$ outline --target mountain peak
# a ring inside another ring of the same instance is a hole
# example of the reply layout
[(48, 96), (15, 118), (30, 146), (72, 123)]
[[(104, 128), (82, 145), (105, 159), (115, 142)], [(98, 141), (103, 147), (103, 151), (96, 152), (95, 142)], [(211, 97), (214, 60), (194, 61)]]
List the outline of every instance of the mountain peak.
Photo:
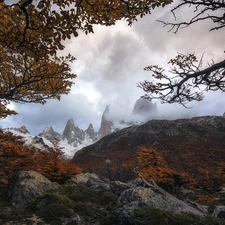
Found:
[(52, 126), (50, 127), (46, 127), (41, 134), (40, 132), (38, 136), (44, 137), (45, 138), (50, 141), (54, 140), (56, 138), (60, 138), (61, 135), (57, 132), (55, 132)]
[(63, 141), (65, 139), (67, 139), (69, 144), (73, 143), (75, 147), (78, 143), (78, 139), (84, 140), (84, 131), (80, 129), (81, 128), (75, 126), (74, 121), (73, 119), (70, 119), (68, 120), (63, 132), (62, 137)]
[(85, 131), (90, 137), (92, 139), (96, 138), (95, 137), (95, 133), (94, 128), (91, 122), (88, 127)]
[(107, 105), (101, 119), (101, 124), (98, 132), (101, 137), (102, 135), (102, 137), (111, 133), (112, 121), (108, 120), (107, 117), (108, 119), (109, 109), (109, 105)]
[(132, 115), (136, 115), (146, 118), (144, 119), (149, 119), (155, 115), (157, 114), (157, 107), (156, 103), (151, 103), (153, 102), (149, 100), (141, 97), (142, 98), (140, 98), (135, 102), (134, 107), (132, 113)]

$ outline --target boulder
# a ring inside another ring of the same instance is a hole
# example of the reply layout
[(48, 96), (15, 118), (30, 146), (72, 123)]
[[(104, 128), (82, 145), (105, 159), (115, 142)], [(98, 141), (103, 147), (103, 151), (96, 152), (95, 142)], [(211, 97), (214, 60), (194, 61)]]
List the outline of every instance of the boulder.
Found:
[(125, 205), (122, 207), (115, 210), (112, 215), (112, 224), (115, 225), (119, 225), (130, 224), (129, 220), (130, 219), (128, 218), (135, 214), (134, 213), (136, 208), (140, 208), (146, 206), (146, 204), (142, 201), (135, 201)]
[(97, 174), (93, 173), (81, 173), (83, 174), (78, 174), (71, 177), (71, 179), (67, 180), (66, 184), (80, 184), (87, 185), (90, 180), (100, 181), (100, 179)]
[(84, 173), (82, 174), (78, 174), (74, 176), (66, 182), (67, 185), (76, 184), (82, 184), (87, 186), (93, 190), (95, 191), (102, 192), (102, 193), (106, 191), (111, 191), (110, 182), (108, 179), (100, 179), (97, 174), (93, 173)]
[(111, 192), (112, 192), (117, 195), (119, 195), (125, 190), (130, 188), (130, 185), (122, 182), (120, 181), (111, 181), (110, 184)]
[(34, 171), (19, 171), (14, 174), (9, 181), (8, 192), (8, 196), (10, 203), (14, 206), (18, 208), (24, 207), (25, 205), (33, 200), (40, 195), (41, 195), (48, 190), (51, 189), (59, 188), (60, 186), (58, 183), (52, 182), (45, 177), (38, 173)]
[(212, 212), (212, 216), (216, 217), (217, 218), (221, 218), (225, 219), (225, 206), (216, 206), (213, 213)]
[(182, 213), (188, 213), (197, 215), (202, 216), (206, 214), (204, 212), (194, 207), (190, 204), (176, 198), (160, 188), (154, 187), (156, 188), (135, 187), (137, 188), (132, 188), (124, 190), (121, 194), (118, 199), (117, 204), (122, 206), (114, 211), (114, 216), (112, 217), (117, 219), (114, 222), (114, 224), (124, 224), (127, 220), (127, 218), (133, 215), (135, 208), (140, 207), (147, 206), (166, 211), (168, 211), (179, 214)]
[(71, 179), (67, 180), (66, 184), (69, 185), (78, 184), (82, 184), (87, 186), (93, 190), (100, 192), (102, 192), (102, 193), (107, 191), (112, 192), (117, 195), (119, 195), (126, 189), (130, 188), (130, 185), (127, 184), (120, 181), (110, 181), (108, 178), (104, 177), (99, 178), (99, 177), (97, 174), (93, 173), (81, 173), (83, 174), (78, 174), (73, 176)]

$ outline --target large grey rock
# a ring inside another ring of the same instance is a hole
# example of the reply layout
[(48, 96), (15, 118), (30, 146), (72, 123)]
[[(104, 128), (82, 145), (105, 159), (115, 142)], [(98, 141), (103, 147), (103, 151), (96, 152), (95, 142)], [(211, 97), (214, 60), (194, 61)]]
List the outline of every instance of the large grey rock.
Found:
[(130, 187), (129, 185), (120, 181), (111, 181), (108, 179), (103, 177), (99, 178), (99, 177), (97, 174), (93, 173), (81, 173), (83, 174), (78, 174), (71, 177), (71, 179), (67, 180), (66, 184), (69, 185), (78, 184), (82, 184), (87, 186), (93, 190), (100, 192), (103, 192), (101, 193), (108, 191), (108, 192), (112, 192), (115, 194), (120, 195), (122, 192)]
[(99, 181), (100, 179), (97, 174), (93, 173), (81, 173), (83, 174), (78, 174), (71, 177), (72, 178), (68, 180), (67, 179), (66, 184), (82, 184), (87, 185), (88, 183), (88, 181), (92, 180)]
[(225, 206), (216, 206), (213, 213), (212, 214), (213, 216), (217, 218), (221, 218), (225, 219)]
[(146, 204), (142, 201), (136, 201), (132, 202), (123, 206), (124, 207), (119, 208), (113, 212), (112, 217), (112, 224), (115, 225), (119, 225), (130, 224), (129, 220), (127, 219), (130, 217), (134, 214), (135, 209), (138, 208), (146, 206)]
[[(116, 218), (116, 224), (124, 224), (127, 220), (127, 218), (131, 216), (134, 212), (135, 208), (139, 207), (148, 206), (162, 210), (171, 212), (176, 213), (188, 213), (203, 216), (205, 213), (198, 209), (185, 202), (178, 199), (160, 188), (156, 187), (153, 190), (152, 188), (136, 187), (137, 188), (132, 188), (124, 190), (121, 194), (118, 199), (118, 205), (123, 205), (123, 206), (114, 211), (114, 218)], [(115, 225), (115, 220), (114, 223)]]
[(58, 183), (52, 182), (45, 177), (38, 173), (34, 171), (19, 171), (14, 174), (9, 181), (8, 195), (10, 203), (14, 206), (20, 208), (20, 207), (24, 207), (25, 205), (33, 200), (37, 197), (45, 192), (50, 189), (53, 189), (61, 187)]
[(119, 195), (125, 190), (130, 188), (130, 185), (126, 183), (124, 183), (120, 181), (111, 181), (110, 184), (111, 190), (114, 194)]
[(84, 174), (79, 174), (75, 175), (65, 183), (68, 185), (75, 184), (82, 184), (87, 186), (93, 190), (95, 191), (102, 192), (102, 193), (107, 191), (111, 191), (110, 182), (108, 179), (104, 180), (100, 179), (97, 174), (93, 173), (82, 173)]

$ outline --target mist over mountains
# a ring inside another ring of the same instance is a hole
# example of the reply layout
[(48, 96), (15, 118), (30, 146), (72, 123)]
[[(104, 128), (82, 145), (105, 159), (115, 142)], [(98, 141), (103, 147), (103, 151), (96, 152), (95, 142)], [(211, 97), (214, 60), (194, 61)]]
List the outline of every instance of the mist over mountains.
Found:
[(66, 124), (62, 133), (60, 133), (54, 130), (54, 124), (51, 126), (46, 128), (36, 136), (31, 135), (24, 125), (20, 128), (4, 129), (12, 132), (16, 135), (22, 135), (26, 141), (26, 145), (31, 145), (35, 144), (37, 147), (46, 148), (46, 149), (53, 144), (50, 142), (58, 138), (60, 146), (64, 148), (66, 156), (71, 157), (75, 154), (75, 152), (84, 147), (94, 143), (98, 140), (105, 136), (129, 126), (137, 124), (142, 124), (146, 122), (151, 119), (156, 118), (158, 115), (157, 105), (146, 99), (140, 98), (135, 102), (132, 112), (128, 115), (123, 115), (120, 108), (111, 107), (110, 105), (107, 105), (102, 115), (100, 123), (100, 127), (98, 131), (95, 131), (91, 122), (85, 131), (76, 125), (73, 118), (68, 119)]
[(141, 98), (136, 101), (130, 116), (122, 117), (115, 116), (116, 114), (109, 105), (107, 105), (101, 119), (101, 124), (99, 130), (95, 132), (93, 125), (90, 123), (87, 129), (84, 130), (75, 125), (74, 121), (71, 117), (67, 122), (63, 132), (61, 135), (54, 131), (52, 127), (46, 129), (41, 133), (37, 136), (43, 137), (50, 141), (54, 139), (55, 137), (67, 142), (70, 145), (77, 148), (85, 146), (98, 140), (103, 137), (116, 131), (131, 125), (143, 123), (157, 116), (157, 105), (146, 99)]

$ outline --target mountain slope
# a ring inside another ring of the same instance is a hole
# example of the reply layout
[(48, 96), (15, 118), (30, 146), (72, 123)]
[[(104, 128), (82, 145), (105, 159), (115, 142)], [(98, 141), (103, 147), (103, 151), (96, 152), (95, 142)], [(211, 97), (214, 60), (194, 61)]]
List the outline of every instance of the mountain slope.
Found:
[[(152, 120), (142, 125), (132, 126), (106, 136), (94, 144), (86, 147), (76, 153), (72, 161), (84, 169), (82, 171), (90, 171), (113, 178), (125, 180), (130, 179), (134, 174), (132, 170), (139, 170), (137, 167), (139, 166), (138, 155), (140, 156), (140, 145), (152, 152), (157, 151), (154, 155), (148, 153), (149, 160), (154, 157), (157, 165), (157, 158), (161, 157), (167, 166), (163, 169), (170, 171), (176, 171), (173, 175), (173, 181), (178, 183), (186, 182), (191, 183), (199, 187), (216, 187), (224, 183), (225, 159), (225, 118), (218, 116), (197, 117), (189, 119), (167, 120)], [(148, 177), (151, 178), (151, 171), (148, 171)], [(156, 178), (162, 175), (159, 172)], [(156, 171), (161, 168), (159, 166)]]

